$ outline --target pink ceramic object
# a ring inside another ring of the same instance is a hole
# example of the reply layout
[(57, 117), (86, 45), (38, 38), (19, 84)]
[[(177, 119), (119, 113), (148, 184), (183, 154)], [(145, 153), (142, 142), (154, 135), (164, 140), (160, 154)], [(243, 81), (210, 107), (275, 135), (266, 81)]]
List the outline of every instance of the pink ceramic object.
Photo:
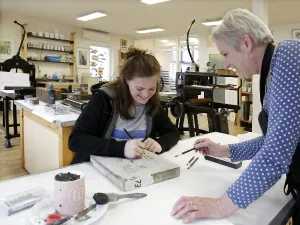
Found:
[(54, 207), (57, 212), (61, 215), (66, 216), (70, 216), (78, 213), (84, 209), (85, 199), (85, 185), (84, 174), (78, 171), (67, 171), (73, 174), (80, 175), (80, 178), (76, 180), (72, 181), (59, 181), (55, 179), (54, 180)]

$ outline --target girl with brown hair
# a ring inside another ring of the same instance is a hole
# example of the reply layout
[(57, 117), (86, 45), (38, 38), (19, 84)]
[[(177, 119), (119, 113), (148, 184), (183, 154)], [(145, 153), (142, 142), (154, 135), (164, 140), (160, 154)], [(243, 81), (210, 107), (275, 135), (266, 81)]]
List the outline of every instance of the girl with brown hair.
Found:
[[(71, 151), (77, 152), (71, 164), (90, 160), (90, 155), (95, 155), (116, 157), (137, 158), (141, 156), (145, 151), (150, 151), (156, 153), (160, 153), (168, 150), (178, 142), (179, 138), (179, 132), (176, 128), (160, 105), (159, 93), (157, 88), (161, 70), (160, 64), (154, 56), (146, 53), (146, 51), (131, 47), (125, 55), (125, 60), (120, 69), (119, 76), (116, 80), (110, 82), (104, 85), (93, 93), (93, 96), (78, 118), (69, 138), (69, 147)], [(129, 136), (125, 131), (129, 131)]]

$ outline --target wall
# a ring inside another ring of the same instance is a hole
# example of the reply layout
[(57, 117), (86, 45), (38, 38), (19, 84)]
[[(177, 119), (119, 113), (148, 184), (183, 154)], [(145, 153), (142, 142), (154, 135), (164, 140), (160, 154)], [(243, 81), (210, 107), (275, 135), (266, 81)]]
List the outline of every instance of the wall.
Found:
[(135, 47), (147, 50), (150, 52), (152, 52), (154, 47), (154, 43), (153, 39), (144, 39), (140, 40), (135, 40), (133, 44)]
[(292, 38), (291, 33), (292, 29), (300, 29), (300, 23), (295, 23), (295, 24), (277, 25), (271, 25), (270, 28), (273, 33), (275, 40), (276, 45), (279, 42), (283, 40), (290, 39)]
[[(82, 38), (82, 33), (80, 28), (65, 24), (42, 20), (35, 18), (22, 15), (13, 15), (2, 13), (0, 13), (0, 38), (8, 38), (14, 40), (14, 53), (16, 53), (18, 49), (21, 40), (22, 30), (20, 27), (13, 23), (13, 20), (17, 20), (19, 23), (28, 25), (28, 31), (43, 31), (54, 32), (54, 30), (57, 30), (65, 36), (65, 39), (70, 39), (70, 32), (76, 32), (77, 43), (77, 47), (85, 48), (89, 48), (90, 45), (105, 47), (110, 48), (112, 60), (111, 61), (111, 68), (110, 70), (113, 77), (116, 77), (116, 73), (118, 65), (118, 53), (120, 45), (120, 39), (127, 39), (127, 45), (129, 46), (133, 44), (133, 40), (128, 37), (110, 34), (110, 41), (107, 43), (96, 41), (86, 40)], [(68, 65), (39, 63), (35, 63), (40, 65), (41, 75), (47, 73), (49, 77), (55, 72), (61, 72), (65, 74), (70, 74), (70, 70)], [(79, 82), (80, 80), (80, 76), (84, 75), (88, 75), (89, 71), (88, 69), (78, 69)]]

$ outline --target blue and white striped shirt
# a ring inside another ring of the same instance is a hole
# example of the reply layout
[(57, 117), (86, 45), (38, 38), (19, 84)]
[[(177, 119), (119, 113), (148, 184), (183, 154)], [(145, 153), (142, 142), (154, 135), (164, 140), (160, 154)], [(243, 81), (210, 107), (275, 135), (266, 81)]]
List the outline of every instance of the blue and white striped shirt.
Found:
[(130, 139), (124, 130), (125, 129), (127, 130), (134, 139), (144, 139), (146, 136), (147, 125), (146, 114), (146, 105), (139, 105), (131, 108), (131, 114), (134, 115), (134, 118), (129, 120), (123, 120), (119, 115), (117, 120), (116, 125), (112, 134), (112, 138), (113, 138), (118, 141), (123, 141), (128, 140)]

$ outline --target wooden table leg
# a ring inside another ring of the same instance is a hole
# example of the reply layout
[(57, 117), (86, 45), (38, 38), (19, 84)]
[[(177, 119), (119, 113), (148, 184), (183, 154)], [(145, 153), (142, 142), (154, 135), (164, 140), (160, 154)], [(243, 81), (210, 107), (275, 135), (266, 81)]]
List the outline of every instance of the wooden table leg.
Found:
[(15, 104), (14, 100), (12, 101), (13, 107), (13, 122), (14, 136), (18, 135), (18, 130), (17, 126), (18, 128), (17, 117), (17, 106)]
[(3, 114), (5, 118), (5, 138), (6, 140), (4, 146), (6, 148), (12, 148), (11, 142), (10, 142), (9, 125), (9, 99), (10, 98), (6, 97), (3, 99), (4, 103), (4, 114)]
[(75, 154), (68, 148), (68, 142), (69, 136), (72, 130), (72, 127), (60, 127), (59, 132), (59, 167), (67, 166), (70, 165), (71, 162)]
[(21, 168), (25, 169), (24, 156), (24, 110), (22, 107), (20, 110), (20, 164)]

